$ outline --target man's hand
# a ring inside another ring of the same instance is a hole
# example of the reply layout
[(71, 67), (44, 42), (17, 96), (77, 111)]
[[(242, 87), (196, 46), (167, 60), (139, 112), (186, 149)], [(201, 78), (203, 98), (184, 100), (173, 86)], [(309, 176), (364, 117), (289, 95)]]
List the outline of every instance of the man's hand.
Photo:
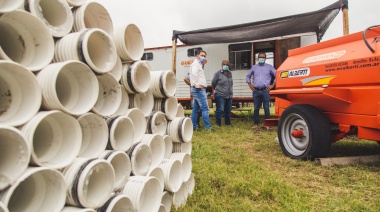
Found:
[(249, 86), (252, 91), (256, 91), (255, 90), (254, 86), (250, 83), (248, 83)]
[(265, 88), (269, 91), (275, 86), (273, 84), (268, 86)]

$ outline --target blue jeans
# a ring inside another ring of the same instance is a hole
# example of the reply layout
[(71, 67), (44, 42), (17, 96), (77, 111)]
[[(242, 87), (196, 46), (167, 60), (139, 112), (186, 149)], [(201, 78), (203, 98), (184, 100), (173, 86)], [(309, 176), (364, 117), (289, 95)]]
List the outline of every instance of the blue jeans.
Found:
[(268, 118), (270, 118), (270, 113), (269, 106), (270, 98), (269, 91), (267, 90), (256, 90), (254, 91), (253, 92), (254, 110), (254, 123), (255, 125), (259, 124), (259, 111), (261, 107), (262, 103), (263, 104), (265, 116), (266, 120)]
[(204, 89), (195, 88), (191, 88), (191, 94), (193, 97), (194, 105), (192, 109), (192, 117), (191, 115), (193, 125), (193, 129), (196, 129), (200, 126), (197, 126), (198, 120), (198, 113), (201, 109), (202, 114), (202, 118), (206, 129), (211, 129), (211, 125), (208, 110), (209, 112), (209, 107), (207, 103), (207, 101), (206, 90)]
[(221, 124), (221, 119), (224, 111), (225, 125), (230, 125), (231, 123), (230, 121), (231, 113), (232, 102), (232, 98), (225, 98), (216, 93), (214, 93), (214, 95), (216, 102), (216, 110), (215, 114), (216, 120), (216, 124), (220, 126)]

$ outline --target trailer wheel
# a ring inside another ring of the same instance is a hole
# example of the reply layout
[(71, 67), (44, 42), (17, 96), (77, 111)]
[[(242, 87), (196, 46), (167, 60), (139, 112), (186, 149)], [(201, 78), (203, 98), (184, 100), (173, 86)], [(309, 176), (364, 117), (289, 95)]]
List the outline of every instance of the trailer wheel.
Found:
[(278, 136), (280, 145), (282, 150), (286, 156), (296, 159), (312, 159), (320, 157), (326, 157), (329, 152), (331, 145), (331, 127), (327, 118), (320, 110), (313, 106), (309, 105), (294, 105), (287, 108), (282, 114), (279, 121), (278, 130)]

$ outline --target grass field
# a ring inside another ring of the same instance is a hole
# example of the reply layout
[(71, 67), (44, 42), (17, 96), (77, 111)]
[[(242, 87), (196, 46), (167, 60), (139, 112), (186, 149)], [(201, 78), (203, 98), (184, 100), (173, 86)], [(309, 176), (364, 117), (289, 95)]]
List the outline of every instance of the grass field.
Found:
[[(332, 211), (380, 211), (380, 163), (370, 164), (359, 164), (344, 166), (323, 167), (312, 161), (293, 160), (284, 156), (279, 145), (275, 140), (277, 133), (276, 126), (267, 130), (263, 128), (251, 129), (253, 121), (244, 118), (232, 119), (232, 126), (213, 127), (215, 132), (207, 132), (203, 129), (194, 133), (192, 142), (193, 150), (191, 155), (196, 184), (194, 192), (188, 199), (186, 205), (174, 210), (179, 212), (186, 211)], [(332, 145), (330, 157), (371, 155), (380, 154), (380, 147), (376, 142), (360, 140), (354, 137), (348, 137)], [(215, 126), (215, 118), (211, 117), (212, 122)]]

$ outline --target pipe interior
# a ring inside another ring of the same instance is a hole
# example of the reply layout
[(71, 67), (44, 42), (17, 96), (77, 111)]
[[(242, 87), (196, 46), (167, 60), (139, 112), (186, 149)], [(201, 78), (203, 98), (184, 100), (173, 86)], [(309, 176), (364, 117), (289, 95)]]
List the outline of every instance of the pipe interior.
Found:
[(125, 31), (124, 38), (124, 42), (129, 54), (132, 58), (133, 60), (137, 60), (141, 58), (144, 52), (144, 44), (141, 32), (140, 31), (136, 25), (131, 24), (129, 25), (128, 25)]
[(52, 26), (59, 26), (65, 24), (65, 23), (69, 18), (69, 13), (67, 13), (72, 11), (67, 11), (63, 4), (63, 3), (58, 0), (39, 0), (39, 5), (35, 5), (36, 9), (35, 10), (40, 12), (43, 16), (44, 19)]
[(112, 70), (116, 63), (117, 59), (116, 56), (117, 58), (116, 50), (112, 42), (113, 42), (105, 33), (98, 30), (92, 32), (89, 36), (87, 44), (87, 50), (89, 57), (90, 61), (102, 72), (108, 72)]
[(134, 77), (132, 80), (132, 81), (136, 87), (140, 92), (144, 93), (149, 90), (150, 84), (150, 71), (148, 67), (145, 63), (141, 62), (138, 62), (136, 65), (133, 75)]

